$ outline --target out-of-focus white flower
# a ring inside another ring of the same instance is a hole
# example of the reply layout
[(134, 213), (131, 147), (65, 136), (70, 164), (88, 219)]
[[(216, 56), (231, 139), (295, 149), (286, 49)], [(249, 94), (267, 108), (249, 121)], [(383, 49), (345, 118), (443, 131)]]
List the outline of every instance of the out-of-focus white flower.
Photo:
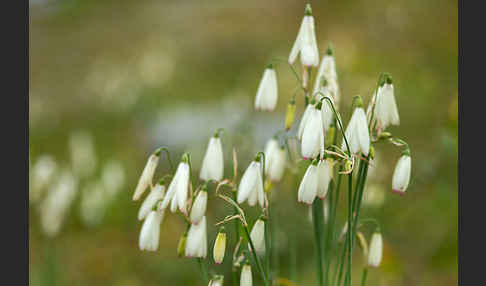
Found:
[(224, 168), (224, 164), (223, 151), (221, 141), (218, 134), (210, 138), (206, 153), (204, 157), (202, 162), (202, 166), (200, 172), (200, 179), (206, 181), (210, 180), (221, 181), (223, 178)]
[(277, 80), (276, 72), (272, 65), (269, 65), (265, 70), (261, 81), (258, 88), (255, 100), (255, 104), (254, 106), (256, 110), (273, 111), (276, 105), (278, 97), (278, 93)]
[(110, 203), (110, 199), (108, 194), (101, 183), (97, 181), (91, 182), (84, 187), (81, 192), (80, 211), (80, 218), (84, 224), (91, 227), (99, 224), (102, 220), (104, 216), (106, 207)]
[(59, 231), (65, 217), (66, 216), (70, 206), (74, 199), (77, 191), (77, 179), (68, 171), (64, 169), (57, 181), (48, 191), (46, 198), (41, 203), (40, 209), (41, 219), (41, 224), (44, 231), (49, 237), (55, 236)]
[(96, 168), (97, 160), (95, 152), (94, 141), (92, 135), (86, 131), (77, 131), (72, 133), (69, 139), (69, 144), (71, 156), (72, 166), (73, 173), (80, 178), (84, 178), (89, 176), (93, 174)]
[(160, 149), (158, 149), (155, 153), (150, 155), (142, 173), (135, 190), (134, 194), (132, 198), (134, 201), (138, 200), (149, 186), (151, 186), (153, 177), (159, 161), (160, 153)]
[(249, 166), (246, 170), (240, 182), (238, 189), (237, 200), (238, 204), (240, 204), (247, 200), (250, 206), (254, 206), (258, 202), (263, 209), (265, 202), (265, 197), (262, 179), (261, 168), (262, 170), (260, 159), (259, 157), (256, 157), (254, 161), (251, 162)]
[[(368, 155), (370, 147), (370, 139), (367, 122), (366, 116), (363, 107), (356, 107), (346, 129), (345, 134), (348, 141), (351, 153), (356, 154), (361, 152), (366, 156)], [(348, 150), (345, 143), (343, 139), (341, 148), (346, 151)]]
[(318, 103), (315, 109), (311, 109), (307, 119), (305, 123), (302, 136), (301, 149), (302, 155), (304, 159), (315, 158), (319, 153), (322, 157), (324, 154), (324, 131), (322, 119), (321, 112), (322, 103)]
[(178, 207), (181, 212), (185, 214), (187, 210), (186, 208), (188, 192), (190, 175), (190, 168), (188, 162), (189, 160), (187, 152), (183, 156), (183, 157), (169, 186), (166, 194), (162, 202), (162, 208), (166, 208), (171, 201), (170, 211), (174, 213)]
[(119, 161), (115, 160), (109, 160), (104, 166), (102, 170), (101, 179), (105, 188), (107, 193), (109, 193), (112, 197), (116, 195), (121, 189), (125, 183), (125, 171), (123, 167)]
[(297, 37), (292, 47), (289, 57), (288, 62), (292, 65), (296, 59), (298, 54), (300, 53), (300, 61), (304, 66), (308, 67), (312, 66), (317, 67), (319, 63), (319, 55), (316, 38), (315, 31), (314, 17), (312, 15), (312, 11), (310, 5), (311, 4), (307, 4), (304, 17), (301, 24)]
[(188, 234), (185, 249), (185, 255), (188, 257), (192, 257), (205, 258), (207, 254), (207, 239), (206, 220), (206, 216), (203, 216), (201, 220), (198, 224), (191, 224)]
[(271, 138), (266, 144), (265, 149), (265, 173), (269, 179), (275, 182), (280, 181), (284, 173), (287, 156), (285, 149), (280, 147), (277, 140), (275, 138)]
[(308, 167), (300, 184), (298, 191), (298, 202), (302, 202), (311, 205), (313, 202), (317, 194), (317, 190), (319, 185), (319, 175), (317, 166), (319, 161), (316, 159)]
[(382, 236), (380, 232), (375, 232), (372, 236), (369, 249), (368, 264), (369, 266), (378, 267), (379, 267), (380, 264), (382, 259), (382, 255), (383, 247)]
[(138, 214), (138, 220), (142, 220), (146, 218), (147, 216), (153, 209), (156, 206), (157, 202), (161, 201), (164, 196), (165, 192), (165, 186), (159, 182), (151, 191), (145, 199), (140, 208)]
[(387, 126), (392, 125), (399, 125), (400, 121), (397, 107), (394, 94), (394, 89), (391, 77), (387, 76), (385, 81), (382, 86), (379, 87), (376, 95), (375, 112), (374, 114), (377, 121), (378, 127), (381, 130), (385, 130)]
[(226, 245), (226, 234), (224, 228), (225, 227), (222, 227), (219, 232), (216, 238), (213, 250), (213, 257), (216, 264), (221, 264), (224, 258)]
[(402, 194), (406, 191), (410, 180), (411, 166), (411, 159), (409, 151), (407, 149), (402, 155), (398, 161), (395, 168), (392, 180), (392, 188), (393, 192), (397, 193)]
[(339, 91), (338, 78), (336, 68), (335, 60), (332, 49), (328, 48), (327, 52), (322, 59), (314, 85), (313, 93), (315, 94), (320, 91), (323, 92), (324, 87), (329, 92), (335, 104), (336, 110), (339, 102)]
[(205, 215), (207, 203), (207, 190), (205, 186), (203, 186), (196, 197), (196, 198), (191, 209), (190, 218), (191, 223), (194, 224), (198, 224), (204, 215)]
[(385, 200), (385, 192), (381, 185), (372, 183), (366, 186), (365, 185), (365, 190), (363, 196), (363, 206), (370, 207), (374, 207), (376, 208), (382, 206)]
[(240, 279), (240, 286), (252, 286), (252, 274), (251, 267), (249, 263), (246, 263), (242, 268)]
[(40, 198), (46, 188), (52, 181), (56, 172), (57, 165), (53, 157), (49, 155), (41, 155), (34, 164), (32, 168), (31, 175), (31, 186), (29, 190), (29, 200), (33, 202), (37, 202)]
[(140, 250), (155, 251), (157, 250), (159, 245), (160, 225), (163, 219), (164, 215), (165, 209), (159, 209), (161, 210), (152, 211), (148, 214), (142, 226), (139, 239), (139, 246)]
[[(255, 248), (256, 253), (259, 255), (263, 255), (265, 252), (265, 223), (263, 219), (259, 218), (255, 223), (252, 228), (250, 235), (250, 237), (252, 241)], [(250, 244), (248, 244), (249, 250), (252, 251)]]
[(331, 173), (329, 164), (327, 160), (320, 160), (317, 166), (318, 186), (316, 195), (320, 198), (323, 199), (326, 197), (328, 190), (329, 183), (331, 179)]

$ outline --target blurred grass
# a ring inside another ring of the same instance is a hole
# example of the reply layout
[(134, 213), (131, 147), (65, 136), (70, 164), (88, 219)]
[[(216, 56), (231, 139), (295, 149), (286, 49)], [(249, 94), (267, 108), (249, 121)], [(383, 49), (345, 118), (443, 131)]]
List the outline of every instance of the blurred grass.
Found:
[[(135, 219), (139, 204), (131, 201), (132, 192), (149, 152), (159, 145), (168, 145), (174, 152), (176, 162), (185, 149), (193, 153), (195, 168), (199, 165), (213, 126), (228, 124), (230, 118), (240, 112), (242, 117), (228, 131), (227, 141), (238, 146), (240, 169), (245, 169), (251, 157), (280, 126), (286, 102), (290, 99), (296, 81), (283, 65), (277, 70), (280, 90), (277, 110), (271, 114), (253, 114), (252, 101), (263, 70), (270, 58), (287, 58), (303, 14), (303, 3), (299, 1), (117, 1), (59, 1), (31, 1), (30, 17), (30, 56), (29, 137), (32, 163), (42, 154), (52, 154), (61, 165), (69, 166), (68, 138), (74, 130), (89, 130), (94, 136), (98, 160), (102, 163), (113, 157), (121, 161), (127, 172), (124, 189), (110, 206), (102, 223), (93, 229), (84, 226), (78, 216), (79, 199), (75, 202), (58, 236), (52, 239), (45, 237), (40, 228), (37, 205), (31, 205), (29, 212), (30, 285), (201, 285), (196, 261), (176, 258), (175, 248), (185, 226), (174, 215), (167, 215), (162, 225), (160, 247), (156, 254), (138, 251), (138, 234), (141, 224)], [(368, 100), (380, 71), (388, 71), (393, 76), (402, 126), (391, 128), (392, 132), (407, 140), (412, 149), (413, 163), (412, 181), (406, 195), (400, 198), (387, 192), (384, 207), (366, 210), (363, 216), (375, 216), (381, 221), (385, 239), (384, 263), (380, 269), (369, 271), (369, 285), (457, 285), (457, 1), (383, 1), (324, 1), (312, 3), (320, 51), (333, 42), (343, 96), (341, 106), (348, 106), (353, 96), (359, 94)], [(303, 286), (314, 282), (312, 229), (307, 220), (307, 209), (295, 203), (295, 192), (285, 181), (277, 188), (279, 221), (299, 224), (298, 278)], [(394, 164), (400, 154), (390, 146), (380, 146), (381, 164), (377, 180), (388, 191)], [(213, 200), (209, 209), (210, 225), (226, 215), (230, 209)], [(288, 276), (288, 251), (284, 246), (279, 251), (282, 276)], [(222, 268), (228, 284), (230, 279), (230, 257), (228, 253)], [(202, 122), (192, 122), (190, 116), (176, 117), (182, 111), (197, 118), (207, 118)], [(281, 234), (283, 242), (291, 230), (285, 223)], [(169, 170), (165, 162), (158, 169), (158, 176)], [(216, 229), (210, 229), (209, 244), (214, 242)], [(230, 148), (226, 143), (226, 159), (230, 159)], [(230, 161), (226, 161), (226, 174), (230, 174)], [(342, 109), (345, 122), (350, 111)], [(255, 219), (258, 214), (252, 209), (249, 216)], [(359, 277), (362, 271), (356, 267), (355, 277)], [(304, 109), (299, 98), (299, 113)]]

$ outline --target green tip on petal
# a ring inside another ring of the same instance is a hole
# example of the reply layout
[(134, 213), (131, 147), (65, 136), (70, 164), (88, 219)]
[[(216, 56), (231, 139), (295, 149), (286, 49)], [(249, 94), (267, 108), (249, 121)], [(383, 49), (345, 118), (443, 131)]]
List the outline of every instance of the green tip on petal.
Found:
[(312, 161), (312, 165), (317, 166), (319, 161), (320, 161), (319, 156), (318, 156)]
[(160, 156), (160, 154), (162, 150), (162, 148), (160, 148), (156, 149), (156, 151), (154, 153), (155, 156)]
[(358, 108), (363, 107), (363, 102), (361, 97), (359, 95), (356, 99), (356, 107)]
[(387, 84), (392, 84), (392, 78), (388, 73), (385, 77), (385, 80)]
[(189, 155), (188, 153), (184, 153), (182, 156), (181, 162), (188, 163), (189, 161)]
[(316, 109), (318, 110), (321, 110), (322, 106), (322, 102), (320, 102), (316, 105)]
[(306, 6), (305, 11), (305, 15), (307, 16), (311, 16), (312, 14), (312, 9), (310, 3), (307, 3)]
[(271, 63), (269, 64), (268, 64), (267, 68), (269, 69), (273, 69), (273, 64)]
[(410, 156), (408, 157), (412, 156), (410, 154), (410, 149), (408, 148), (404, 150), (401, 155), (404, 156)]
[(225, 228), (223, 225), (219, 230), (219, 233), (226, 233)]
[(332, 47), (330, 44), (326, 51), (326, 54), (330, 56), (333, 56), (334, 52)]
[(310, 102), (311, 105), (314, 105), (316, 102), (315, 98), (312, 98)]

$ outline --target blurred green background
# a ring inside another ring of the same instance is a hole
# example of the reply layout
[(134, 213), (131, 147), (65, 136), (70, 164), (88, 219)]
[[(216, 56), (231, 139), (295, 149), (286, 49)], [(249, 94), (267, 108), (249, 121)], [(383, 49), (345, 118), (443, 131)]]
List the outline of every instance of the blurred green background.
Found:
[[(138, 240), (141, 223), (136, 219), (140, 203), (131, 201), (132, 193), (148, 156), (158, 146), (169, 146), (175, 162), (185, 150), (192, 154), (195, 172), (199, 169), (209, 136), (219, 127), (225, 127), (226, 177), (231, 174), (231, 145), (237, 147), (240, 173), (246, 168), (254, 153), (263, 149), (265, 141), (282, 128), (285, 108), (295, 86), (295, 80), (285, 65), (278, 65), (279, 99), (274, 113), (254, 113), (253, 101), (263, 70), (271, 58), (287, 59), (303, 15), (305, 1), (168, 1), (30, 0), (30, 67), (29, 122), (31, 177), (41, 158), (48, 156), (54, 179), (30, 189), (29, 227), (30, 285), (203, 285), (196, 261), (176, 256), (177, 242), (185, 227), (180, 217), (167, 212), (162, 224), (159, 250), (155, 253), (139, 251)], [(341, 109), (347, 123), (352, 96), (359, 94), (368, 102), (380, 71), (390, 72), (393, 78), (402, 125), (389, 129), (396, 135), (408, 141), (412, 151), (412, 179), (406, 194), (400, 197), (391, 193), (391, 175), (400, 151), (389, 144), (377, 146), (377, 168), (368, 182), (369, 199), (361, 217), (375, 217), (381, 222), (384, 239), (384, 256), (382, 266), (369, 272), (368, 285), (457, 285), (457, 1), (445, 0), (347, 1), (311, 1), (320, 51), (324, 52), (330, 42), (334, 48), (342, 94)], [(315, 282), (312, 229), (307, 207), (296, 203), (297, 184), (288, 175), (274, 192), (277, 233), (278, 277), (289, 277), (289, 239), (296, 224), (298, 242), (298, 285), (311, 285)], [(63, 170), (73, 171), (77, 181), (72, 204), (61, 214), (52, 215), (61, 223), (58, 231), (49, 235), (41, 223), (43, 201)], [(231, 212), (231, 207), (211, 196), (208, 208), (208, 255), (210, 259), (217, 228), (212, 225)], [(224, 263), (218, 267), (208, 258), (211, 273), (225, 274), (227, 286), (231, 281), (231, 255), (227, 253)], [(357, 251), (354, 283), (359, 282), (363, 258)], [(157, 178), (170, 170), (164, 158), (156, 171)], [(109, 184), (112, 192), (98, 198), (94, 190), (107, 189)], [(303, 109), (303, 99), (298, 99), (297, 124)], [(259, 214), (245, 205), (252, 222)], [(92, 158), (93, 164), (82, 171), (85, 157)], [(254, 283), (261, 283), (254, 268)], [(345, 212), (344, 203), (340, 203), (340, 215)]]

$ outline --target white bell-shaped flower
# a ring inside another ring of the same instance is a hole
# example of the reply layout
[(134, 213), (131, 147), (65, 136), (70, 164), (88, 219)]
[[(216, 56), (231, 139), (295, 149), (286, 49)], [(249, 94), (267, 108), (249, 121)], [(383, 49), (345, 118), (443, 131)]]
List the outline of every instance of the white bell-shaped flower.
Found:
[(285, 149), (280, 147), (278, 143), (277, 139), (273, 138), (267, 142), (265, 149), (265, 173), (269, 179), (275, 182), (280, 181), (284, 173), (287, 155)]
[(382, 259), (383, 244), (381, 232), (375, 232), (372, 236), (369, 249), (368, 260), (368, 266), (379, 267), (380, 264)]
[(206, 216), (203, 216), (201, 220), (198, 224), (191, 224), (188, 234), (185, 247), (185, 253), (186, 257), (192, 257), (205, 258), (207, 254), (207, 237), (206, 220)]
[(164, 197), (165, 191), (165, 187), (162, 183), (158, 183), (149, 194), (145, 199), (140, 208), (138, 214), (138, 220), (142, 220), (146, 218), (146, 217), (158, 202)]
[(315, 108), (315, 100), (311, 100), (311, 102), (307, 105), (302, 117), (301, 121), (300, 121), (297, 133), (297, 138), (300, 140), (302, 140), (303, 131), (309, 117), (309, 116)]
[(377, 121), (378, 127), (381, 130), (385, 130), (387, 126), (392, 125), (399, 125), (400, 122), (399, 117), (396, 101), (395, 102), (394, 89), (391, 77), (387, 76), (384, 84), (378, 88), (376, 95), (375, 112), (374, 114)]
[(199, 223), (203, 216), (205, 215), (207, 203), (207, 190), (205, 186), (203, 186), (201, 190), (198, 193), (192, 207), (190, 215), (190, 223), (195, 224)]
[(240, 281), (240, 286), (252, 286), (252, 274), (251, 267), (249, 263), (246, 263), (242, 268), (241, 272)]
[(302, 155), (304, 159), (315, 158), (319, 153), (322, 157), (324, 154), (324, 131), (322, 119), (321, 110), (322, 103), (319, 102), (315, 109), (311, 109), (311, 111), (305, 124), (302, 136), (301, 149)]
[(328, 88), (328, 86), (324, 86), (320, 91), (322, 94), (317, 95), (319, 99), (322, 103), (321, 112), (322, 122), (324, 130), (326, 133), (332, 123), (334, 117), (334, 113), (330, 104), (328, 100), (326, 99), (322, 100), (323, 96), (323, 94), (327, 97), (331, 99), (334, 105), (335, 105), (335, 103), (332, 96), (330, 91)]
[[(265, 223), (263, 219), (259, 218), (255, 223), (252, 228), (250, 235), (250, 237), (252, 241), (255, 248), (256, 253), (259, 255), (263, 255), (265, 252)], [(252, 250), (250, 244), (248, 244), (248, 247), (251, 252)]]
[(262, 179), (262, 170), (261, 163), (259, 157), (256, 157), (254, 161), (251, 162), (249, 166), (246, 170), (240, 182), (238, 189), (237, 200), (238, 204), (240, 204), (247, 200), (250, 206), (254, 206), (258, 202), (263, 209), (265, 202), (265, 197)]
[(289, 57), (288, 62), (292, 65), (296, 59), (298, 54), (300, 53), (300, 61), (304, 66), (308, 67), (312, 66), (317, 67), (319, 63), (319, 55), (315, 31), (314, 17), (312, 15), (310, 4), (307, 4), (304, 17), (301, 24), (297, 37), (292, 47)]
[[(366, 115), (364, 109), (359, 105), (354, 111), (352, 116), (345, 131), (345, 135), (348, 141), (351, 153), (355, 154), (362, 153), (366, 156), (368, 155), (370, 147), (370, 138), (367, 121)], [(345, 151), (347, 151), (347, 147), (343, 139), (341, 148)]]
[(166, 194), (162, 202), (162, 208), (166, 208), (170, 202), (171, 203), (170, 208), (171, 212), (175, 212), (178, 207), (182, 213), (186, 213), (186, 209), (188, 193), (190, 174), (190, 168), (188, 162), (188, 154), (184, 154), (182, 159), (171, 182), (169, 186)]
[(328, 191), (328, 187), (331, 179), (331, 169), (328, 161), (326, 160), (320, 160), (317, 165), (318, 183), (317, 194), (316, 194), (319, 198), (324, 199), (326, 196)]
[(330, 93), (331, 97), (335, 103), (336, 109), (339, 101), (339, 89), (337, 72), (336, 67), (335, 60), (332, 49), (328, 48), (327, 52), (322, 59), (314, 84), (313, 94), (317, 94), (320, 90), (322, 93), (324, 86)]
[(272, 65), (269, 65), (265, 70), (262, 78), (260, 83), (258, 87), (254, 106), (256, 110), (273, 111), (276, 105), (278, 97), (277, 77), (276, 72)]
[(150, 156), (145, 166), (141, 176), (136, 187), (134, 194), (132, 198), (134, 201), (138, 200), (149, 186), (151, 186), (153, 177), (157, 166), (159, 161), (160, 152), (159, 148), (154, 154), (150, 155)]
[(299, 186), (298, 193), (298, 202), (302, 202), (311, 205), (316, 197), (319, 184), (319, 174), (317, 164), (318, 166), (318, 159), (315, 159), (309, 166), (306, 171), (302, 180)]
[(392, 190), (396, 193), (403, 194), (406, 190), (408, 186), (410, 180), (411, 166), (411, 159), (409, 151), (407, 150), (402, 155), (399, 159), (396, 165), (393, 176), (392, 181)]
[(222, 147), (221, 140), (218, 134), (215, 134), (215, 136), (211, 137), (209, 141), (208, 147), (202, 162), (202, 166), (200, 172), (200, 179), (206, 181), (211, 180), (220, 181), (223, 179), (224, 167), (223, 149)]
[(213, 257), (216, 264), (221, 264), (224, 258), (226, 245), (226, 233), (224, 229), (224, 227), (222, 227), (219, 232), (216, 238), (213, 250)]
[(163, 209), (154, 211), (150, 211), (145, 220), (142, 226), (139, 239), (139, 246), (140, 250), (155, 251), (157, 250), (159, 245), (160, 225), (163, 219), (165, 210)]

